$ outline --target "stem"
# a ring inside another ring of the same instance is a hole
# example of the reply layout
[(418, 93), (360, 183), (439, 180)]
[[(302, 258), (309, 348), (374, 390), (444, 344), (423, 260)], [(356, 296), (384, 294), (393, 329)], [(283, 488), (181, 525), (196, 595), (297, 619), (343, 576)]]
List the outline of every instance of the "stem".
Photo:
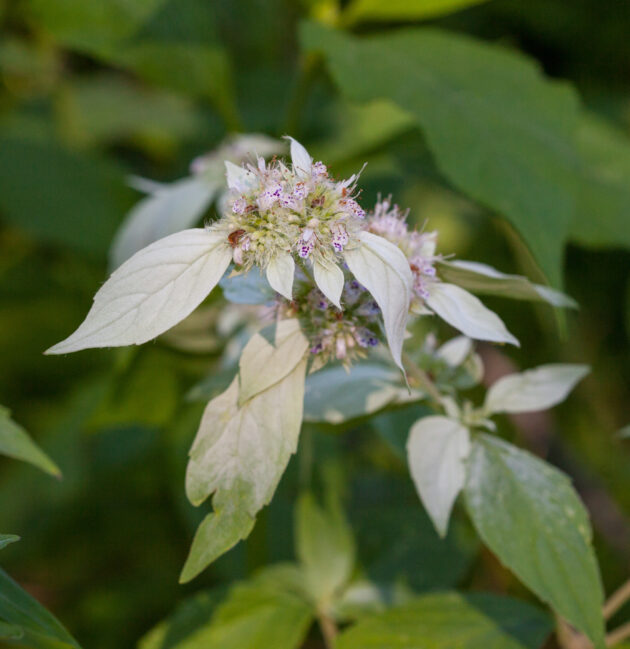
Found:
[(299, 126), (304, 108), (309, 95), (312, 80), (319, 62), (319, 55), (312, 53), (308, 53), (301, 61), (297, 79), (294, 86), (293, 91), (288, 104), (284, 125), (284, 132), (293, 135), (299, 135)]
[(319, 625), (323, 636), (326, 648), (331, 649), (334, 647), (335, 640), (339, 632), (335, 621), (324, 612), (319, 612), (318, 619)]
[(630, 637), (630, 621), (618, 627), (618, 628), (613, 631), (607, 634), (606, 639), (606, 643), (607, 647), (612, 647), (624, 640)]
[(439, 391), (429, 376), (424, 370), (417, 366), (408, 353), (403, 352), (402, 357), (403, 363), (409, 375), (417, 381), (422, 389), (424, 389), (434, 402), (440, 407), (442, 406), (442, 398)]
[(314, 279), (313, 275), (308, 268), (305, 263), (302, 259), (299, 259), (298, 262), (299, 267), (312, 284), (316, 286), (316, 283)]
[(615, 612), (627, 601), (630, 599), (630, 578), (610, 596), (604, 605), (603, 610), (603, 615), (606, 620), (610, 619)]

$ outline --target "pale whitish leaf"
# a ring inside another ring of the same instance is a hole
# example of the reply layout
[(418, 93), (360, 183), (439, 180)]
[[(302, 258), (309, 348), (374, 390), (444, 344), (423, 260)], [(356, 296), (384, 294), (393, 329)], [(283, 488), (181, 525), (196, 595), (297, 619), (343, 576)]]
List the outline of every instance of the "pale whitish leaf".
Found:
[(275, 328), (275, 339), (269, 340), (265, 334), (257, 333), (252, 337), (243, 350), (239, 361), (240, 387), (239, 400), (241, 404), (275, 384), (289, 374), (303, 358), (308, 348), (308, 341), (301, 331), (298, 319), (286, 319), (277, 322), (275, 326), (268, 329), (266, 333), (271, 336)]
[(508, 331), (499, 316), (485, 307), (479, 299), (458, 286), (441, 282), (435, 282), (429, 288), (430, 297), (426, 300), (428, 305), (438, 316), (470, 338), (502, 343), (508, 343), (519, 346), (518, 340)]
[(28, 434), (24, 429), (11, 419), (9, 410), (0, 405), (0, 454), (16, 459), (28, 462), (49, 474), (57, 477), (61, 476), (61, 472), (54, 462), (36, 445)]
[(238, 192), (245, 193), (253, 187), (256, 183), (256, 177), (253, 172), (248, 170), (243, 167), (226, 160), (225, 162), (226, 172), (226, 177), (228, 188)]
[(141, 344), (163, 333), (188, 316), (208, 295), (226, 270), (231, 260), (231, 250), (223, 236), (205, 229), (190, 229), (173, 234), (150, 245), (137, 253), (116, 270), (96, 294), (93, 305), (85, 320), (72, 335), (46, 352), (50, 354), (66, 353), (94, 347), (106, 347)]
[(473, 344), (471, 339), (464, 336), (457, 336), (444, 344), (436, 351), (436, 355), (452, 367), (457, 367), (464, 362), (472, 350)]
[(602, 615), (603, 593), (596, 558), (591, 544), (592, 534), (587, 513), (566, 476), (553, 467), (530, 454), (492, 436), (481, 434), (475, 437), (468, 463), (468, 474), (465, 488), (466, 506), (481, 538), (507, 568), (561, 616), (588, 636), (598, 649), (604, 648), (604, 627)]
[(527, 603), (515, 599), (480, 593), (466, 595), (449, 592), (420, 596), (402, 605), (392, 607), (384, 613), (364, 618), (341, 634), (335, 644), (335, 649), (415, 649), (421, 648), (442, 649), (538, 649), (554, 628), (548, 615)]
[(288, 300), (292, 300), (292, 291), (295, 268), (295, 263), (292, 256), (289, 252), (277, 252), (268, 265), (266, 271), (266, 276), (269, 283), (272, 288)]
[(514, 413), (544, 410), (564, 401), (573, 388), (590, 370), (589, 366), (574, 364), (550, 364), (520, 373), (505, 376), (494, 383), (487, 393), (483, 410), (488, 414), (504, 412), (509, 413)]
[(211, 401), (206, 408), (191, 452), (186, 477), (186, 492), (192, 503), (198, 505), (213, 493), (213, 512), (203, 521), (196, 535), (181, 577), (182, 582), (191, 579), (251, 531), (256, 513), (269, 502), (292, 454), (295, 452), (302, 420), (306, 361), (301, 361), (290, 374), (268, 389), (252, 398), (239, 409), (238, 402), (238, 377), (233, 381), (228, 390)]
[(16, 535), (10, 534), (0, 534), (0, 549), (2, 549), (8, 545), (15, 542), (19, 541), (20, 537)]
[(323, 53), (332, 76), (344, 97), (365, 103), (384, 96), (409, 113), (420, 127), (441, 171), (458, 188), (506, 218), (519, 230), (554, 286), (560, 283), (562, 252), (574, 211), (577, 185), (575, 129), (578, 115), (577, 97), (570, 87), (545, 79), (537, 65), (519, 53), (454, 33), (431, 28), (410, 28), (371, 36), (357, 37), (313, 23), (305, 23), (301, 35), (305, 50)]
[(390, 404), (419, 400), (424, 394), (416, 390), (409, 391), (401, 381), (400, 374), (389, 367), (374, 363), (367, 362), (353, 366), (349, 372), (342, 366), (328, 366), (307, 377), (304, 411), (304, 420), (314, 422), (321, 421), (333, 424), (338, 424), (351, 419), (376, 412)]
[(475, 293), (494, 295), (508, 298), (546, 302), (557, 307), (577, 308), (577, 303), (572, 298), (561, 292), (549, 287), (532, 283), (524, 276), (505, 274), (488, 265), (476, 262), (461, 260), (441, 261), (438, 265), (438, 274), (446, 282), (452, 283)]
[(342, 512), (338, 502), (329, 502), (327, 508), (320, 507), (311, 493), (304, 493), (298, 501), (296, 508), (295, 528), (296, 548), (297, 555), (303, 567), (305, 585), (315, 603), (324, 604), (331, 601), (348, 582), (354, 569), (356, 549), (352, 532)]
[(116, 234), (110, 254), (110, 266), (116, 268), (138, 251), (157, 240), (179, 231), (192, 227), (206, 210), (218, 190), (218, 185), (202, 177), (190, 177), (159, 188), (139, 202), (129, 213)]
[(398, 247), (381, 237), (365, 231), (361, 233), (361, 245), (344, 253), (346, 263), (354, 276), (372, 295), (381, 309), (388, 343), (393, 357), (397, 365), (402, 369), (401, 355), (408, 314), (411, 293), (412, 277), (408, 261)]
[(0, 568), (0, 619), (11, 626), (20, 627), (23, 632), (20, 641), (24, 646), (35, 649), (80, 649), (78, 644), (54, 616), (22, 588)]
[(317, 260), (314, 262), (313, 269), (315, 282), (320, 290), (337, 308), (341, 309), (340, 300), (344, 284), (344, 275), (342, 270), (336, 264), (328, 263), (324, 263)]
[(428, 19), (458, 11), (488, 1), (486, 0), (389, 0), (385, 2), (381, 0), (354, 0), (348, 8), (345, 15), (346, 19), (352, 23), (359, 22), (417, 20)]
[(457, 421), (441, 416), (429, 416), (421, 419), (412, 426), (407, 444), (408, 463), (413, 480), (419, 495), (439, 534), (445, 537), (448, 527), (448, 523), (453, 505), (465, 482), (465, 462), (470, 452), (470, 434), (467, 428)]
[(296, 140), (290, 136), (286, 136), (290, 141), (290, 149), (293, 169), (297, 176), (306, 177), (310, 175), (312, 168), (312, 158), (304, 147)]

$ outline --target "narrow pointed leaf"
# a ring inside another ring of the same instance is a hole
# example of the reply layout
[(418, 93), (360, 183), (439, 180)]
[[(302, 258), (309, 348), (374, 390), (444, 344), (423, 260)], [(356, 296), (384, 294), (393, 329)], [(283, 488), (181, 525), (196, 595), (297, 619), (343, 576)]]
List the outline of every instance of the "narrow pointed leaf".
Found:
[(502, 343), (508, 343), (519, 346), (518, 340), (509, 332), (500, 318), (496, 314), (485, 307), (478, 298), (458, 286), (441, 282), (435, 282), (429, 289), (430, 295), (427, 301), (428, 306), (441, 318), (470, 338)]
[(4, 548), (8, 545), (15, 542), (19, 541), (20, 537), (16, 535), (10, 534), (0, 534), (0, 549)]
[(272, 288), (288, 300), (292, 300), (292, 291), (295, 268), (295, 263), (292, 256), (289, 252), (282, 252), (276, 254), (272, 259), (267, 267), (266, 272), (267, 279)]
[(216, 193), (218, 186), (201, 177), (191, 177), (163, 186), (141, 200), (129, 213), (117, 233), (110, 254), (110, 266), (115, 269), (137, 252), (152, 243), (175, 232), (193, 227), (206, 210)]
[(286, 319), (279, 322), (266, 333), (272, 336), (275, 329), (275, 339), (270, 340), (262, 333), (256, 333), (247, 344), (243, 350), (239, 361), (240, 387), (239, 400), (241, 404), (275, 384), (289, 374), (303, 358), (308, 348), (308, 341), (301, 331), (298, 319)]
[(315, 261), (313, 268), (315, 282), (320, 290), (334, 306), (341, 309), (340, 301), (344, 283), (344, 275), (342, 270), (335, 264), (325, 264), (319, 261)]
[(361, 232), (361, 245), (354, 249), (346, 251), (344, 256), (349, 269), (355, 277), (372, 295), (381, 309), (388, 343), (395, 362), (402, 369), (401, 355), (408, 314), (411, 293), (412, 277), (408, 261), (398, 247), (381, 237), (368, 232)]
[(486, 413), (490, 414), (503, 412), (514, 413), (545, 410), (563, 401), (575, 386), (591, 370), (587, 365), (567, 364), (550, 364), (520, 373), (513, 374), (503, 377), (493, 384), (487, 393), (484, 406)]
[(220, 235), (206, 229), (188, 229), (163, 238), (137, 253), (114, 272), (95, 296), (93, 305), (85, 320), (72, 335), (46, 352), (50, 354), (61, 354), (94, 347), (107, 347), (140, 344), (157, 337), (188, 316), (208, 295), (223, 275), (231, 260), (231, 249)]
[(475, 439), (468, 463), (468, 474), (465, 488), (466, 506), (481, 538), (507, 568), (562, 617), (589, 637), (597, 649), (604, 649), (604, 626), (602, 614), (603, 592), (597, 563), (592, 546), (592, 533), (587, 513), (566, 476), (553, 467), (532, 455), (492, 436), (480, 434)]
[(408, 461), (411, 474), (418, 493), (438, 532), (442, 537), (446, 535), (451, 511), (455, 501), (465, 482), (465, 462), (470, 452), (470, 434), (466, 427), (457, 421), (441, 416), (423, 417), (412, 426), (407, 444)]

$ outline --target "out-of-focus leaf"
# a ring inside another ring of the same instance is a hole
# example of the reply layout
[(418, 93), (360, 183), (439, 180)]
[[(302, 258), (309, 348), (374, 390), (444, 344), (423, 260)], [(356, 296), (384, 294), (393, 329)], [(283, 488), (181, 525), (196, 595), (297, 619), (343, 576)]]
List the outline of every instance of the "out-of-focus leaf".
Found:
[(510, 598), (484, 594), (474, 594), (466, 596), (456, 593), (443, 593), (417, 598), (407, 604), (393, 608), (384, 613), (362, 620), (341, 635), (335, 645), (337, 649), (401, 649), (413, 649), (426, 646), (435, 649), (514, 649), (537, 649), (554, 627), (546, 614), (526, 603)]
[(36, 649), (65, 649), (69, 648), (80, 649), (78, 644), (54, 616), (26, 592), (0, 568), (0, 618), (13, 626), (20, 627), (24, 634), (20, 641), (26, 646)]
[(89, 253), (103, 255), (107, 249), (118, 222), (127, 205), (128, 190), (124, 186), (124, 176), (116, 167), (97, 159), (71, 152), (54, 143), (21, 139), (14, 137), (0, 137), (0, 216), (15, 226), (46, 242), (64, 245)]
[(545, 462), (495, 437), (481, 434), (475, 438), (468, 464), (468, 475), (465, 490), (467, 508), (482, 539), (506, 566), (561, 616), (587, 635), (598, 649), (604, 648), (604, 626), (602, 614), (603, 594), (597, 563), (591, 543), (592, 533), (587, 513), (566, 476)]
[(307, 377), (304, 411), (304, 420), (315, 422), (319, 421), (336, 424), (375, 412), (390, 404), (419, 400), (423, 395), (415, 389), (410, 393), (401, 380), (400, 373), (385, 365), (369, 362), (365, 362), (351, 367), (350, 374), (343, 366), (329, 366)]
[(296, 506), (296, 521), (295, 525), (296, 551), (304, 570), (305, 587), (311, 595), (315, 603), (328, 603), (350, 579), (355, 563), (355, 547), (353, 535), (337, 502), (330, 502), (326, 509), (319, 506), (311, 493), (305, 493), (300, 498)]
[(488, 1), (486, 0), (390, 0), (386, 2), (379, 0), (354, 0), (347, 9), (345, 16), (350, 23), (417, 20), (433, 18), (461, 10)]
[(571, 228), (571, 238), (579, 244), (590, 247), (630, 248), (630, 140), (625, 133), (593, 115), (588, 113), (580, 119), (578, 134), (578, 142), (581, 159), (577, 209), (576, 215)]
[(13, 640), (18, 640), (22, 638), (24, 634), (24, 632), (22, 628), (18, 626), (12, 625), (7, 624), (3, 622), (0, 622), (0, 639)]
[(9, 410), (0, 406), (0, 454), (28, 462), (39, 468), (49, 474), (57, 477), (61, 476), (61, 472), (54, 462), (34, 443), (28, 434), (24, 429), (11, 419)]
[(274, 293), (266, 280), (257, 269), (253, 269), (245, 275), (225, 276), (219, 283), (221, 288), (226, 299), (236, 304), (264, 304), (273, 299)]
[(577, 102), (574, 94), (568, 87), (546, 80), (531, 62), (520, 55), (458, 35), (431, 29), (407, 29), (393, 34), (359, 39), (309, 23), (302, 29), (302, 41), (307, 49), (324, 53), (333, 76), (342, 92), (356, 102), (386, 97), (414, 116), (421, 127), (442, 171), (458, 188), (507, 217), (522, 235), (553, 285), (559, 285), (562, 253), (574, 208), (576, 187), (574, 134), (577, 118)]
[(19, 541), (20, 537), (16, 535), (8, 534), (0, 534), (0, 549), (4, 548), (8, 545), (15, 542)]

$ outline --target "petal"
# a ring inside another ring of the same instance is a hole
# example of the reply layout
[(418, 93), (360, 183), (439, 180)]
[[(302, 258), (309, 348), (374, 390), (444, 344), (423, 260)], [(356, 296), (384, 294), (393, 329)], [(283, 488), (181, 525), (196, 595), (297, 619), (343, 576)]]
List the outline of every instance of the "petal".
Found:
[(516, 413), (544, 410), (562, 402), (573, 388), (590, 370), (589, 366), (576, 364), (550, 364), (520, 373), (512, 374), (501, 378), (490, 388), (486, 396), (484, 407), (486, 414), (501, 413), (499, 412)]
[(206, 229), (188, 229), (163, 238), (138, 252), (116, 270), (96, 294), (93, 305), (84, 321), (72, 335), (46, 352), (50, 354), (61, 354), (88, 348), (119, 346), (144, 343), (163, 333), (188, 316), (207, 296), (225, 272), (231, 260), (231, 250), (223, 236)]
[(278, 252), (272, 259), (268, 265), (266, 271), (267, 280), (273, 289), (287, 299), (292, 301), (292, 290), (295, 267), (295, 263), (290, 253), (286, 252)]
[(315, 261), (313, 269), (315, 282), (323, 294), (339, 309), (341, 309), (340, 300), (344, 284), (344, 275), (342, 270), (336, 264), (328, 263), (323, 263), (319, 261)]
[(435, 282), (429, 288), (430, 295), (426, 302), (435, 313), (448, 323), (469, 337), (474, 339), (513, 344), (519, 347), (519, 342), (506, 328), (500, 317), (485, 307), (477, 297), (457, 286), (441, 282)]
[(361, 245), (344, 253), (345, 260), (350, 270), (358, 281), (370, 292), (378, 304), (382, 312), (387, 339), (393, 357), (397, 365), (402, 369), (401, 357), (411, 295), (412, 275), (407, 259), (398, 247), (380, 236), (365, 231), (361, 233)]
[(313, 160), (305, 148), (296, 140), (290, 136), (285, 136), (285, 138), (290, 140), (291, 144), (290, 146), (293, 170), (296, 175), (302, 177), (308, 177), (311, 173)]

